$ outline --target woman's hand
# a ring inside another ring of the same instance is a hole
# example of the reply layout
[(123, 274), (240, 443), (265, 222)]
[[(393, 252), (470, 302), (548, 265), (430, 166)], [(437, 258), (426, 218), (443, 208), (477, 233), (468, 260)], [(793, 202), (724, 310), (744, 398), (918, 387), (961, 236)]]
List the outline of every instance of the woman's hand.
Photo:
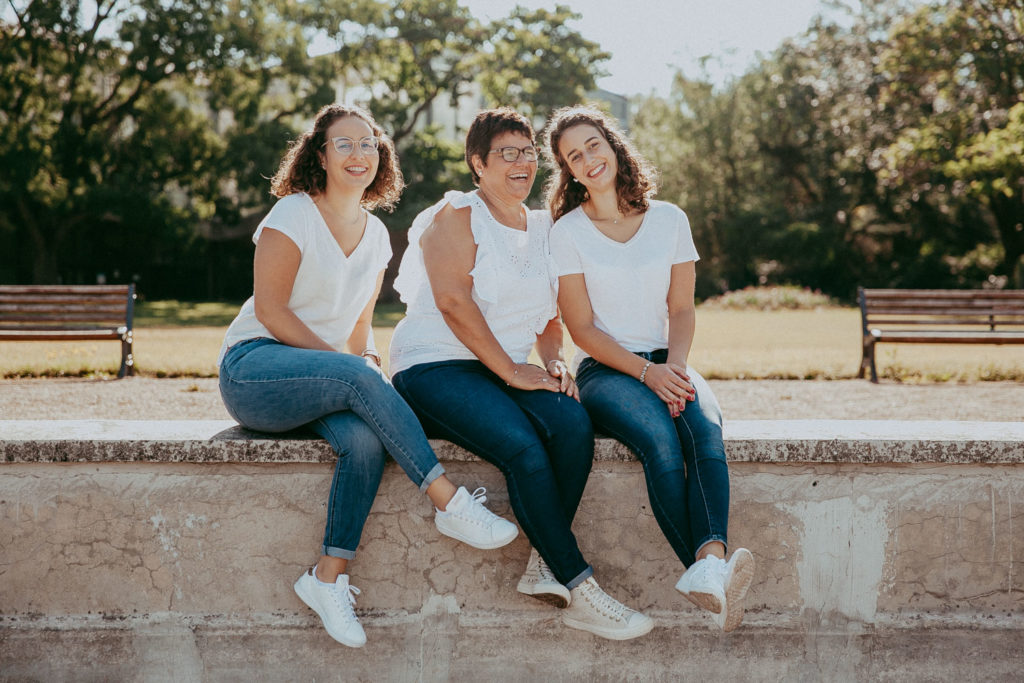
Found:
[(576, 400), (580, 401), (578, 388), (564, 361), (556, 359), (552, 359), (546, 365), (546, 370), (550, 376), (559, 379), (559, 391)]
[(514, 370), (510, 377), (506, 379), (508, 385), (518, 389), (530, 391), (535, 390), (546, 390), (556, 392), (560, 391), (559, 382), (552, 378), (550, 374), (538, 366), (526, 363), (519, 363), (514, 365)]
[(645, 383), (660, 399), (666, 403), (673, 418), (678, 417), (685, 408), (686, 401), (692, 401), (695, 397), (695, 390), (691, 383), (685, 367), (672, 363), (653, 364), (646, 369)]

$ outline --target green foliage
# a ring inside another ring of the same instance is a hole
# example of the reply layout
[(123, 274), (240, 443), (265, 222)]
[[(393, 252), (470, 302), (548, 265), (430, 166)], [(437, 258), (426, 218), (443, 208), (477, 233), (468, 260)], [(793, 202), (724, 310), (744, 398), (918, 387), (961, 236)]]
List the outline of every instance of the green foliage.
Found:
[(868, 0), (841, 25), (819, 19), (805, 35), (786, 43), (742, 77), (717, 90), (703, 79), (677, 78), (672, 98), (643, 100), (633, 127), (638, 143), (662, 169), (662, 197), (686, 208), (703, 258), (697, 293), (703, 296), (752, 284), (801, 284), (851, 301), (857, 284), (877, 286), (975, 287), (987, 282), (1022, 282), (1021, 258), (1024, 253), (1024, 137), (1024, 5), (1018, 0), (996, 0), (956, 3)]
[(473, 93), (480, 69), (501, 70), (502, 77), (523, 88), (503, 99), (490, 89), (491, 98), (540, 115), (592, 86), (599, 63), (608, 56), (564, 24), (573, 16), (566, 8), (515, 14), (485, 26), (455, 0), (178, 0), (99, 0), (91, 4), (74, 0), (13, 0), (0, 16), (0, 244), (10, 256), (0, 262), (0, 276), (17, 281), (90, 282), (101, 272), (111, 281), (133, 279), (151, 296), (232, 297), (246, 294), (251, 270), (251, 230), (272, 202), (268, 182), (287, 147), (320, 107), (339, 98), (367, 106), (395, 139), (411, 187), (388, 225), (405, 229), (414, 214), (452, 187), (468, 187), (460, 146), (440, 141), (428, 122), (434, 102)]
[(766, 310), (800, 310), (825, 308), (837, 305), (832, 299), (818, 291), (792, 286), (766, 287), (751, 287), (735, 290), (706, 300), (701, 303), (701, 309)]

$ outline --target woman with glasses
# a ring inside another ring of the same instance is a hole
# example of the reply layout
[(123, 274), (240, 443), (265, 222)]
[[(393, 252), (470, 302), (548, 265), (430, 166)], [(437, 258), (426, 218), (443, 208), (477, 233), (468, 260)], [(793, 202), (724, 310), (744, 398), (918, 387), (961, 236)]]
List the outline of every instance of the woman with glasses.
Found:
[[(626, 607), (603, 592), (592, 577), (593, 570), (582, 555), (570, 527), (586, 485), (593, 457), (593, 435), (588, 417), (578, 401), (578, 391), (561, 357), (562, 329), (556, 311), (555, 283), (549, 262), (548, 235), (551, 221), (546, 211), (529, 211), (524, 205), (536, 175), (538, 154), (530, 121), (508, 108), (479, 112), (467, 133), (465, 157), (477, 189), (469, 193), (453, 192), (415, 218), (395, 286), (408, 306), (406, 316), (397, 326), (390, 346), (394, 386), (410, 404), (429, 435), (452, 441), (498, 467), (506, 479), (511, 505), (534, 549), (517, 590), (563, 608), (563, 623), (611, 639), (629, 639), (649, 632), (651, 619)], [(535, 347), (542, 367), (526, 362)]]
[(597, 430), (625, 443), (643, 464), (653, 515), (682, 564), (688, 568), (675, 586), (688, 599), (712, 613), (717, 624), (726, 632), (737, 628), (744, 614), (743, 600), (753, 578), (754, 561), (750, 551), (740, 548), (725, 562), (730, 482), (722, 437), (722, 414), (708, 384), (687, 362), (695, 327), (694, 293), (696, 252), (686, 214), (674, 205), (651, 199), (656, 189), (652, 170), (610, 118), (593, 108), (579, 107), (557, 110), (548, 126), (547, 151), (554, 172), (546, 192), (554, 224), (550, 242), (559, 277), (559, 308), (578, 350), (575, 362), (581, 398)]
[(292, 144), (272, 182), (272, 192), (280, 198), (255, 231), (254, 293), (227, 330), (219, 361), (221, 395), (230, 414), (246, 428), (278, 433), (306, 426), (327, 440), (338, 455), (328, 500), (326, 528), (319, 561), (296, 581), (293, 589), (320, 617), (329, 635), (346, 646), (361, 647), (367, 638), (352, 609), (359, 590), (350, 584), (346, 570), (358, 546), (364, 524), (380, 482), (388, 453), (435, 506), (435, 524), (440, 532), (481, 549), (505, 546), (519, 534), (516, 526), (485, 509), (482, 489), (472, 495), (452, 483), (445, 475), (413, 413), (383, 375), (371, 328), (372, 314), (391, 251), (387, 229), (368, 209), (393, 207), (404, 185), (393, 145), (366, 110), (335, 104), (321, 108), (311, 129)]

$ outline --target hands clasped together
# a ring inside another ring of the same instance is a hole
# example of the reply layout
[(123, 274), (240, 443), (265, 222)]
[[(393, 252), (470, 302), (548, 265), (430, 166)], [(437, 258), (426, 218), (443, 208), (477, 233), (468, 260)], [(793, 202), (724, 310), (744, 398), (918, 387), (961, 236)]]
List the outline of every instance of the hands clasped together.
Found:
[(653, 391), (661, 400), (665, 402), (673, 418), (678, 417), (685, 408), (686, 401), (691, 401), (695, 399), (695, 389), (691, 383), (686, 367), (670, 362), (662, 364), (653, 363), (647, 368), (644, 380), (645, 385)]
[(578, 401), (580, 400), (577, 385), (569, 372), (565, 362), (556, 359), (548, 361), (546, 370), (532, 364), (526, 363), (516, 364), (512, 376), (507, 380), (508, 385), (521, 390), (545, 390), (564, 393), (568, 396)]

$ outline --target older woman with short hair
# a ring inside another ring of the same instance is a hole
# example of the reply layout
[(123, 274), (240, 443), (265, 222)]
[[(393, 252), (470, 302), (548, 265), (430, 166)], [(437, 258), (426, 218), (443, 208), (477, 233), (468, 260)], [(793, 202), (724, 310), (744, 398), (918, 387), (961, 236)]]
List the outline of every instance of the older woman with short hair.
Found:
[[(546, 211), (532, 211), (523, 206), (536, 176), (538, 154), (530, 121), (508, 108), (479, 112), (467, 133), (465, 155), (477, 190), (468, 193), (452, 192), (414, 220), (396, 286), (408, 308), (391, 341), (391, 366), (394, 385), (417, 414), (428, 435), (452, 441), (498, 467), (506, 479), (511, 505), (534, 549), (518, 591), (565, 608), (563, 623), (610, 639), (630, 639), (649, 632), (652, 620), (615, 600), (600, 590), (570, 528), (590, 472), (593, 454), (593, 435), (588, 417), (579, 402), (577, 388), (561, 358), (562, 330), (556, 311), (555, 283), (549, 260), (550, 219)], [(526, 362), (534, 346), (543, 367)]]
[(723, 442), (721, 410), (708, 384), (687, 362), (695, 328), (694, 290), (696, 253), (686, 213), (674, 205), (651, 199), (656, 189), (653, 171), (609, 116), (588, 106), (559, 109), (549, 122), (546, 147), (554, 171), (546, 195), (554, 221), (550, 246), (559, 271), (559, 308), (578, 350), (576, 359), (581, 398), (597, 429), (625, 443), (643, 464), (652, 509), (658, 524), (686, 570), (675, 586), (686, 598), (712, 613), (716, 622), (726, 632), (738, 627), (743, 617), (745, 596), (755, 571), (752, 553), (741, 547), (725, 562), (730, 483)]

